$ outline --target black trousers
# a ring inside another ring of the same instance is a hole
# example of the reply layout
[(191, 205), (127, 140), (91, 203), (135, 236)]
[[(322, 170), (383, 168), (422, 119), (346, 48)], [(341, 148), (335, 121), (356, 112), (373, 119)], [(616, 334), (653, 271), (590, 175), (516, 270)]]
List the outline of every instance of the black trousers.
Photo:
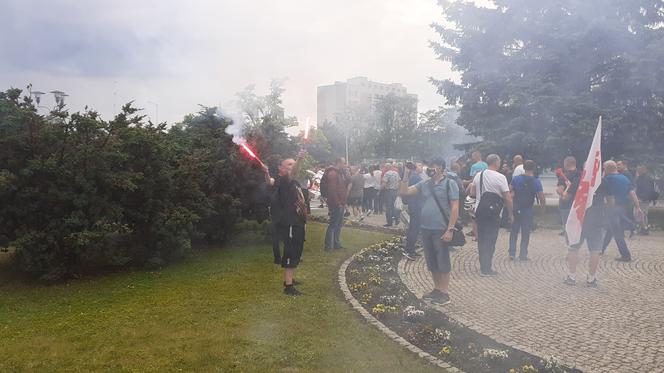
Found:
[(280, 237), (284, 244), (284, 248), (283, 255), (281, 259), (281, 264), (283, 268), (295, 268), (299, 265), (303, 251), (303, 248), (305, 240), (305, 227), (302, 225), (295, 225), (291, 226), (279, 224), (277, 226)]
[(481, 272), (485, 273), (492, 271), (492, 262), (495, 251), (495, 248), (499, 232), (501, 219), (500, 216), (492, 219), (485, 219), (477, 220), (478, 236), (478, 245), (480, 268)]

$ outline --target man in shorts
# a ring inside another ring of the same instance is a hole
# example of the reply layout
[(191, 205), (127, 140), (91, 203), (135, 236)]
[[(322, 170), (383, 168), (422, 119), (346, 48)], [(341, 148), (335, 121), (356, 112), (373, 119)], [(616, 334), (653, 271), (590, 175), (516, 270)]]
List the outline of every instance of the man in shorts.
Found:
[(569, 246), (567, 257), (568, 273), (563, 282), (568, 285), (572, 286), (576, 285), (576, 270), (579, 259), (577, 253), (585, 240), (590, 254), (588, 273), (586, 283), (586, 287), (597, 287), (597, 282), (596, 275), (601, 253), (602, 253), (605, 230), (603, 226), (604, 212), (605, 208), (604, 203), (605, 191), (602, 183), (596, 191), (593, 200), (592, 206), (586, 210), (581, 235), (581, 239), (578, 244)]
[(307, 214), (307, 208), (300, 184), (295, 179), (300, 162), (305, 153), (301, 151), (296, 160), (288, 158), (282, 161), (279, 167), (279, 175), (276, 180), (270, 177), (267, 167), (263, 167), (268, 184), (273, 188), (273, 195), (272, 218), (276, 227), (276, 233), (284, 244), (284, 249), (280, 264), (284, 269), (284, 295), (297, 296), (303, 294), (295, 288), (294, 271), (300, 262), (305, 238), (305, 230)]
[(457, 183), (445, 175), (445, 161), (441, 158), (434, 158), (428, 164), (427, 173), (430, 179), (422, 181), (415, 185), (409, 186), (410, 175), (413, 171), (407, 168), (400, 184), (400, 195), (403, 197), (420, 195), (421, 199), (421, 215), (420, 224), (425, 258), (428, 268), (432, 275), (435, 288), (428, 294), (423, 297), (441, 305), (450, 304), (449, 287), (451, 266), (449, 242), (452, 241), (454, 229), (459, 213), (459, 191)]

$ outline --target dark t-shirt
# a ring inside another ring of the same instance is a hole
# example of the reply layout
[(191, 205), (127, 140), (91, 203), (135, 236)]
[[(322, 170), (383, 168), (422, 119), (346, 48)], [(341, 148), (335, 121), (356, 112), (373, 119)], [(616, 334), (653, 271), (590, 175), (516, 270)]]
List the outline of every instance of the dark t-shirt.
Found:
[(655, 195), (656, 190), (654, 181), (651, 177), (647, 175), (643, 175), (636, 178), (635, 185), (636, 183), (636, 193), (640, 201), (648, 201), (652, 200)]
[(533, 207), (535, 199), (538, 193), (544, 191), (540, 180), (532, 176), (526, 175), (518, 175), (512, 179), (512, 186), (514, 193), (514, 210), (529, 209)]
[(303, 199), (301, 186), (296, 180), (292, 180), (286, 177), (277, 177), (273, 189), (271, 208), (271, 213), (273, 222), (278, 224), (303, 226), (306, 222), (306, 214), (301, 212), (299, 214), (297, 210), (303, 207), (297, 205), (303, 203)]
[[(570, 180), (571, 184), (568, 190), (569, 199), (565, 201), (561, 200), (559, 203), (559, 207), (562, 209), (569, 209), (571, 208), (575, 198), (576, 192), (578, 188), (581, 176), (581, 173), (578, 169), (573, 171), (565, 171), (564, 173), (566, 177)], [(558, 180), (558, 186), (566, 187), (565, 181), (561, 177)]]
[(605, 213), (605, 204), (604, 199), (607, 195), (605, 183), (603, 181), (598, 187), (593, 198), (593, 204), (586, 211), (584, 220), (583, 229), (602, 229), (605, 225), (604, 217)]

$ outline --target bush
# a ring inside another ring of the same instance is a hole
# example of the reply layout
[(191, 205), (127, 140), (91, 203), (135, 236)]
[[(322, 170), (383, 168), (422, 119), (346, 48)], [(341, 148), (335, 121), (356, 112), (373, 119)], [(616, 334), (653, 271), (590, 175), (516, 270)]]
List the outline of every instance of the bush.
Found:
[(167, 261), (185, 255), (191, 247), (190, 238), (207, 198), (198, 186), (199, 168), (189, 166), (191, 160), (162, 126), (143, 123), (143, 117), (128, 103), (112, 121), (103, 121), (94, 110), (70, 115), (60, 106), (47, 117), (40, 116), (28, 98), (21, 99), (21, 91), (14, 89), (0, 94), (0, 235), (8, 246), (15, 248), (15, 259), (21, 270), (45, 280), (57, 280), (92, 266), (117, 266)]
[[(239, 155), (237, 147), (225, 130), (232, 122), (217, 114), (216, 108), (205, 108), (169, 129), (163, 124), (146, 123), (135, 107), (128, 103), (112, 121), (105, 121), (94, 111), (70, 114), (60, 105), (47, 116), (39, 115), (29, 97), (23, 97), (17, 88), (0, 93), (0, 246), (13, 247), (15, 262), (21, 270), (44, 280), (56, 280), (101, 267), (133, 265), (158, 267), (189, 254), (193, 238), (219, 244), (227, 239), (241, 219), (256, 220), (257, 232), (269, 232), (267, 207), (269, 194), (256, 162)], [(250, 129), (248, 139), (260, 154), (271, 154), (265, 161), (274, 167), (286, 152), (291, 157), (296, 146), (284, 130), (287, 120), (271, 114)]]

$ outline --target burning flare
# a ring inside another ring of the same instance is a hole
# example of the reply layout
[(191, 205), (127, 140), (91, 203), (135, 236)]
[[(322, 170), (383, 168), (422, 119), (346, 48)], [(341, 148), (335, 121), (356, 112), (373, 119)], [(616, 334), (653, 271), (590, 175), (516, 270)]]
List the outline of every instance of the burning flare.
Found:
[(311, 118), (307, 117), (305, 126), (303, 139), (306, 141), (307, 141), (309, 137), (310, 123), (310, 119)]
[(246, 143), (243, 143), (240, 145), (249, 156), (257, 161), (262, 166), (264, 166), (264, 164), (258, 157), (251, 149)]

